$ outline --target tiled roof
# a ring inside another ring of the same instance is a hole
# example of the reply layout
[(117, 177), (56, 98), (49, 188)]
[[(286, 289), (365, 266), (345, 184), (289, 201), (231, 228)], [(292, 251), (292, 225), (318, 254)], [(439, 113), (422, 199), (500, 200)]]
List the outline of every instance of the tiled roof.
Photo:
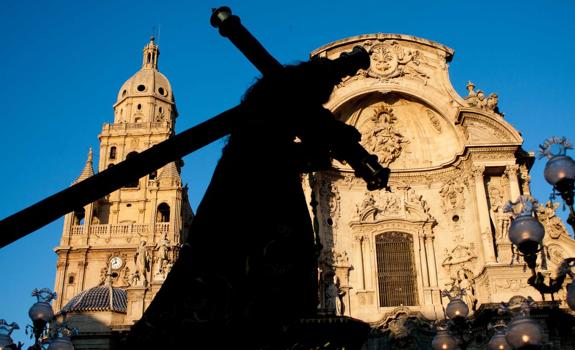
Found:
[[(68, 312), (97, 311), (113, 311), (122, 313), (126, 313), (127, 307), (127, 292), (122, 289), (109, 286), (99, 286), (83, 291), (75, 296), (63, 307), (61, 311)], [(110, 294), (112, 296), (112, 300), (110, 303)]]
[(163, 178), (169, 178), (180, 179), (180, 176), (176, 165), (175, 162), (170, 162), (162, 168), (162, 170), (158, 178), (162, 179)]
[(80, 175), (74, 182), (74, 184), (78, 183), (94, 175), (94, 172), (92, 164), (93, 159), (93, 155), (92, 148), (90, 148), (89, 151), (87, 160), (85, 166)]

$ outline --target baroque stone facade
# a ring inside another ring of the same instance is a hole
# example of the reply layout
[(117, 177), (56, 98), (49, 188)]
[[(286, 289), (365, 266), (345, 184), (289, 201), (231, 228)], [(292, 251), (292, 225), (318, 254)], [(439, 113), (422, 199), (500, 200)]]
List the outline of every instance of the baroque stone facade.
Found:
[[(486, 96), (471, 83), (467, 84), (468, 96), (462, 97), (452, 88), (448, 75), (448, 64), (454, 55), (452, 50), (436, 42), (405, 35), (374, 34), (347, 38), (326, 45), (314, 51), (311, 56), (334, 58), (360, 44), (371, 54), (371, 68), (341, 80), (326, 106), (341, 120), (356, 127), (362, 134), (362, 145), (377, 155), (381, 164), (392, 169), (388, 189), (368, 192), (360, 179), (355, 178), (350, 166), (334, 161), (332, 170), (313, 174), (313, 181), (304, 182), (309, 195), (319, 195), (318, 223), (324, 254), (346, 256), (346, 264), (324, 261), (320, 266), (323, 275), (335, 274), (344, 293), (344, 314), (366, 321), (386, 334), (396, 334), (397, 323), (406, 324), (408, 315), (427, 320), (443, 319), (446, 300), (439, 292), (454, 285), (467, 289), (466, 300), (472, 312), (485, 305), (507, 301), (514, 295), (532, 296), (536, 300), (541, 300), (540, 294), (526, 283), (531, 272), (525, 271), (522, 260), (511, 265), (511, 244), (507, 236), (511, 217), (502, 211), (504, 203), (529, 193), (529, 171), (534, 159), (534, 154), (522, 150), (523, 137), (504, 119), (498, 108), (499, 98), (495, 93)], [(539, 209), (538, 215), (547, 230), (545, 241), (550, 257), (545, 274), (551, 277), (562, 258), (575, 255), (575, 244), (555, 213), (556, 205), (549, 203)], [(387, 284), (382, 276), (396, 280), (395, 286)], [(394, 274), (397, 269), (408, 281), (402, 280)]]

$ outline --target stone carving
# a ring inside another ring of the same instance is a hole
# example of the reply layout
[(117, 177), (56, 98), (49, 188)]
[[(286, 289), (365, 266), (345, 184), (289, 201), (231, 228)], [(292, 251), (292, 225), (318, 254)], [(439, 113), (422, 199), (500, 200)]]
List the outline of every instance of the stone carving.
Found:
[(362, 138), (364, 147), (369, 151), (377, 155), (380, 163), (386, 167), (399, 157), (402, 152), (403, 144), (410, 142), (404, 138), (400, 133), (395, 130), (395, 124), (397, 120), (393, 113), (392, 109), (382, 105), (375, 109), (367, 125), (364, 129), (364, 134)]
[(418, 50), (412, 50), (404, 48), (396, 41), (392, 40), (379, 44), (373, 45), (369, 50), (371, 61), (370, 67), (367, 71), (368, 76), (382, 80), (387, 80), (407, 75), (422, 80), (426, 85), (429, 76), (419, 69), (421, 55)]
[(457, 182), (455, 178), (447, 183), (440, 189), (439, 193), (442, 198), (442, 206), (445, 214), (453, 210), (465, 208), (465, 203), (464, 190), (465, 188), (464, 184)]
[(331, 315), (335, 315), (342, 316), (344, 313), (344, 308), (343, 297), (346, 293), (340, 289), (339, 284), (339, 280), (335, 274), (329, 273), (327, 279), (325, 289), (325, 304), (324, 309), (326, 314)]
[(522, 194), (530, 195), (530, 182), (531, 178), (529, 174), (529, 171), (526, 165), (522, 164), (519, 168), (519, 171), (521, 183), (521, 188)]
[(165, 279), (167, 275), (167, 266), (171, 263), (171, 259), (169, 254), (171, 249), (170, 242), (167, 237), (167, 233), (164, 233), (160, 241), (159, 240), (154, 247), (157, 252), (156, 254), (155, 261), (157, 267), (157, 271), (155, 277), (162, 279)]
[(362, 201), (361, 205), (356, 207), (356, 213), (360, 221), (375, 221), (392, 218), (399, 218), (414, 221), (435, 221), (431, 216), (429, 207), (422, 195), (416, 193), (413, 189), (404, 188), (395, 192), (381, 191), (377, 194), (377, 199), (372, 192), (366, 192)]
[(134, 257), (135, 265), (135, 272), (139, 276), (138, 285), (147, 286), (148, 279), (147, 278), (147, 272), (149, 271), (150, 261), (149, 255), (146, 246), (146, 241), (142, 240), (140, 242)]
[(321, 265), (327, 266), (328, 268), (339, 267), (350, 267), (349, 259), (348, 255), (346, 251), (339, 251), (334, 248), (329, 249), (331, 250), (323, 250), (319, 259)]
[(495, 280), (494, 285), (495, 293), (496, 293), (502, 290), (505, 291), (510, 290), (508, 291), (516, 292), (523, 288), (529, 287), (527, 280), (523, 278), (518, 278), (520, 279), (499, 279)]
[(340, 214), (340, 196), (339, 191), (335, 183), (327, 180), (322, 180), (319, 190), (320, 194), (319, 198), (325, 203), (320, 207), (323, 213), (323, 217), (328, 225), (336, 229), (339, 220)]
[(473, 273), (467, 269), (462, 268), (457, 271), (456, 276), (454, 282), (461, 290), (465, 290), (465, 294), (463, 295), (463, 299), (466, 303), (472, 310), (476, 309), (477, 300), (475, 284)]
[(548, 200), (544, 206), (540, 205), (537, 208), (537, 216), (539, 221), (544, 225), (546, 234), (553, 239), (557, 239), (563, 234), (567, 234), (567, 231), (562, 221), (556, 214), (556, 209), (560, 206), (559, 202), (554, 203)]
[(550, 244), (547, 248), (547, 252), (550, 260), (555, 264), (560, 265), (566, 257), (566, 253), (564, 249), (558, 244)]
[(377, 322), (374, 326), (371, 336), (367, 341), (367, 348), (400, 349), (407, 350), (428, 349), (433, 335), (430, 331), (434, 328), (431, 323), (420, 316), (417, 312), (411, 311), (408, 307), (400, 306), (384, 316), (381, 321)]
[(500, 188), (496, 185), (490, 182), (488, 185), (488, 192), (490, 204), (489, 212), (492, 223), (495, 230), (495, 237), (497, 241), (500, 241), (507, 237), (508, 229), (510, 225), (511, 221), (511, 215), (503, 211), (504, 205), (504, 198)]
[(441, 124), (439, 119), (433, 111), (429, 109), (427, 109), (426, 112), (430, 120), (432, 127), (433, 125), (434, 130), (441, 134), (442, 130)]
[(474, 251), (474, 246), (472, 242), (468, 244), (459, 244), (454, 247), (450, 252), (446, 247), (445, 252), (446, 256), (442, 263), (442, 267), (446, 267), (451, 271), (452, 267), (456, 265), (462, 265), (462, 269), (466, 263), (471, 263), (478, 258)]
[(470, 107), (476, 107), (484, 110), (493, 112), (503, 117), (503, 113), (500, 113), (498, 106), (498, 97), (495, 93), (491, 93), (487, 98), (482, 90), (477, 90), (477, 92), (474, 90), (475, 86), (470, 80), (466, 87), (468, 91), (468, 95), (465, 99), (467, 103)]

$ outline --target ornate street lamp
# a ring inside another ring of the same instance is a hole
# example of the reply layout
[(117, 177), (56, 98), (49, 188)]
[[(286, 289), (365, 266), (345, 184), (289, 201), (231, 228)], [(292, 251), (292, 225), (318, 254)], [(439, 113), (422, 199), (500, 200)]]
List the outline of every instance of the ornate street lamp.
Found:
[(503, 320), (500, 320), (493, 325), (490, 324), (488, 327), (490, 329), (494, 329), (495, 333), (490, 340), (487, 347), (487, 350), (512, 350), (511, 346), (506, 340), (506, 334), (507, 326)]
[(71, 340), (71, 337), (77, 334), (78, 330), (69, 326), (66, 319), (66, 313), (64, 312), (60, 314), (61, 320), (53, 323), (53, 328), (51, 331), (51, 336), (50, 343), (47, 350), (74, 350), (73, 344)]
[(18, 345), (14, 344), (10, 334), (15, 330), (20, 328), (17, 323), (13, 322), (9, 324), (3, 319), (0, 319), (0, 350), (17, 350), (21, 349), (23, 344), (19, 343)]
[(453, 285), (450, 291), (444, 290), (440, 293), (442, 297), (448, 297), (450, 301), (446, 307), (445, 312), (447, 318), (451, 320), (458, 321), (463, 319), (467, 317), (469, 313), (469, 308), (467, 304), (461, 299), (466, 293), (465, 289), (457, 286)]
[(546, 157), (548, 160), (544, 170), (544, 176), (547, 182), (553, 186), (554, 194), (556, 190), (561, 196), (563, 200), (568, 207), (570, 212), (567, 221), (572, 227), (575, 233), (575, 213), (573, 208), (574, 200), (575, 166), (575, 162), (571, 157), (566, 155), (566, 151), (573, 148), (572, 144), (564, 137), (553, 137), (546, 140), (540, 147), (538, 158)]
[(31, 348), (36, 349), (41, 349), (41, 338), (45, 337), (46, 325), (55, 317), (50, 302), (54, 299), (56, 299), (56, 293), (47, 288), (43, 288), (41, 289), (34, 289), (31, 295), (36, 297), (37, 301), (29, 310), (29, 316), (33, 324), (32, 329), (35, 340), (35, 345)]
[(457, 342), (454, 338), (449, 332), (449, 327), (448, 323), (443, 320), (439, 321), (436, 327), (437, 333), (433, 339), (431, 344), (433, 350), (454, 350), (459, 348)]
[(515, 245), (524, 258), (525, 262), (530, 269), (534, 271), (536, 264), (537, 254), (542, 248), (542, 243), (545, 233), (543, 225), (537, 219), (534, 215), (535, 209), (538, 204), (531, 196), (522, 196), (515, 202), (509, 201), (504, 207), (504, 212), (511, 212), (514, 218), (510, 225), (508, 233), (510, 241)]
[(502, 312), (507, 312), (511, 314), (511, 321), (508, 326), (505, 336), (505, 339), (512, 349), (519, 349), (523, 350), (534, 349), (539, 349), (542, 347), (543, 333), (541, 326), (534, 320), (529, 317), (530, 313), (530, 310), (535, 304), (534, 300), (530, 297), (515, 296), (511, 298), (508, 303), (502, 303), (500, 310)]

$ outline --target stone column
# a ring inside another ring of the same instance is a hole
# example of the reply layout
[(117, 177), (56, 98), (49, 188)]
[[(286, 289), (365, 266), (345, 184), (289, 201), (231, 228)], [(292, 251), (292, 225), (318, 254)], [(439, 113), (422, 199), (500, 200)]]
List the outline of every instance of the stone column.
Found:
[(485, 168), (484, 166), (475, 166), (473, 169), (473, 176), (475, 181), (476, 191), (476, 199), (479, 221), (479, 226), (484, 258), (486, 263), (495, 263), (497, 262), (494, 249), (492, 231), (490, 221), (487, 197), (485, 190), (484, 179), (483, 175)]
[(511, 165), (507, 165), (504, 174), (504, 176), (508, 178), (509, 184), (510, 201), (516, 201), (519, 197), (521, 193), (518, 179), (517, 175), (519, 167), (516, 163)]

